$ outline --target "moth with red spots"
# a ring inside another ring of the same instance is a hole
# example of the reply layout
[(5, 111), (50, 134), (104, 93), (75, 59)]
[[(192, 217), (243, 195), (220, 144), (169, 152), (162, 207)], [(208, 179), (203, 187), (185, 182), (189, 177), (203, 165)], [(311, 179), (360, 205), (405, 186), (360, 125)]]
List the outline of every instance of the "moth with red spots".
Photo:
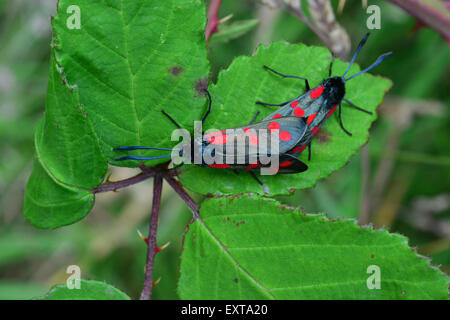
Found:
[[(307, 122), (303, 117), (287, 116), (280, 119), (267, 119), (253, 124), (256, 115), (248, 125), (219, 131), (202, 135), (192, 140), (177, 149), (137, 146), (126, 146), (114, 148), (114, 150), (124, 150), (129, 151), (146, 149), (168, 151), (173, 151), (181, 157), (188, 158), (188, 163), (193, 163), (203, 167), (209, 167), (221, 169), (242, 170), (250, 171), (255, 178), (260, 182), (253, 172), (262, 168), (272, 168), (272, 162), (260, 161), (263, 156), (276, 156), (279, 164), (273, 173), (285, 174), (290, 173), (298, 173), (307, 170), (307, 165), (289, 153), (302, 139), (307, 130)], [(129, 155), (115, 159), (116, 161), (131, 160), (151, 160), (171, 157), (171, 154), (153, 157)], [(208, 109), (202, 120), (202, 125), (211, 111), (211, 95), (205, 90), (209, 99)], [(170, 116), (166, 112), (161, 112), (179, 129), (183, 128)], [(271, 136), (275, 133), (277, 148), (273, 149)], [(220, 160), (213, 163), (204, 160), (207, 157)], [(241, 135), (242, 139), (237, 138), (231, 141), (230, 137)], [(195, 163), (194, 159), (200, 159), (199, 163)], [(225, 145), (230, 142), (231, 147)]]
[(292, 78), (304, 80), (306, 87), (306, 92), (292, 100), (289, 100), (280, 104), (274, 104), (257, 101), (257, 104), (268, 106), (276, 106), (280, 108), (267, 116), (263, 120), (275, 119), (280, 120), (288, 116), (293, 116), (305, 118), (308, 126), (307, 130), (300, 141), (289, 153), (297, 157), (308, 145), (309, 151), (309, 160), (311, 157), (311, 141), (326, 121), (334, 112), (338, 107), (338, 117), (340, 126), (345, 133), (351, 136), (352, 134), (344, 128), (341, 115), (342, 103), (344, 101), (352, 107), (365, 113), (372, 114), (372, 112), (359, 107), (348, 100), (344, 98), (346, 92), (345, 87), (346, 82), (370, 70), (379, 64), (386, 58), (392, 54), (391, 51), (380, 56), (372, 65), (360, 72), (345, 79), (345, 77), (356, 58), (360, 50), (367, 40), (369, 32), (361, 41), (345, 73), (341, 76), (331, 77), (334, 58), (334, 54), (330, 65), (328, 78), (323, 81), (319, 86), (311, 89), (307, 79), (302, 77), (282, 74), (266, 66), (264, 68), (284, 78)]

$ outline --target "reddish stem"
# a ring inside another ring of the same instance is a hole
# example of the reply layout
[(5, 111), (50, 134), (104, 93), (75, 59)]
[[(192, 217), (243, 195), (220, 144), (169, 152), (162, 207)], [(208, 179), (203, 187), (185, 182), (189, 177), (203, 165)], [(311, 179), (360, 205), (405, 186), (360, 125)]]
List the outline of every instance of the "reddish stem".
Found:
[(207, 19), (208, 20), (207, 25), (205, 29), (205, 33), (206, 43), (207, 45), (212, 35), (218, 31), (217, 28), (219, 24), (219, 22), (218, 15), (222, 0), (211, 0), (208, 8)]
[(156, 238), (158, 222), (158, 216), (160, 207), (162, 188), (162, 177), (159, 173), (156, 174), (154, 179), (153, 194), (153, 199), (151, 216), (149, 229), (148, 242), (148, 247), (146, 263), (145, 277), (143, 289), (139, 300), (150, 300), (153, 286), (153, 274), (154, 260), (156, 252), (157, 246)]
[(199, 217), (199, 206), (189, 195), (184, 189), (178, 181), (174, 179), (171, 175), (165, 174), (164, 173), (164, 178), (174, 190), (182, 199), (188, 206), (193, 214), (195, 220)]
[(141, 182), (149, 178), (155, 176), (156, 172), (152, 170), (148, 170), (144, 172), (143, 172), (133, 177), (118, 181), (114, 182), (106, 183), (98, 186), (91, 190), (90, 192), (94, 194), (106, 192), (111, 191), (115, 191), (122, 188)]
[(438, 32), (448, 40), (450, 39), (450, 21), (449, 16), (442, 13), (427, 5), (421, 1), (417, 0), (388, 0), (392, 3), (403, 9), (405, 11), (419, 20), (426, 25)]

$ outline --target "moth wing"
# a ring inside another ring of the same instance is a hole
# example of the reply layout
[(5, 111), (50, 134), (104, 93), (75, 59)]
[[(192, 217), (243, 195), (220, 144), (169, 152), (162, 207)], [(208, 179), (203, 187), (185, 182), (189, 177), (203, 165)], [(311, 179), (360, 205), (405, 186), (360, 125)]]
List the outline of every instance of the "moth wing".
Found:
[[(217, 145), (214, 156), (223, 158), (223, 163), (246, 164), (254, 163), (258, 160), (260, 155), (284, 154), (293, 148), (300, 141), (307, 131), (307, 125), (305, 119), (297, 117), (282, 117), (284, 118), (263, 121), (247, 126), (234, 128), (217, 132), (213, 137), (209, 136), (205, 140)], [(278, 149), (272, 144), (272, 139), (278, 143)], [(275, 130), (278, 135), (278, 140), (274, 139)], [(232, 139), (235, 133), (236, 138)]]
[[(278, 139), (279, 143), (278, 154), (282, 154), (286, 153), (297, 145), (303, 137), (307, 131), (308, 126), (305, 119), (298, 117), (294, 117), (290, 116), (272, 120), (266, 125), (270, 128), (274, 127), (275, 122), (277, 128), (279, 124), (278, 135)], [(270, 154), (274, 154), (272, 148)]]
[(289, 154), (281, 154), (279, 157), (279, 169), (277, 173), (280, 174), (289, 174), (300, 173), (306, 171), (309, 167), (303, 162), (297, 158)]
[(320, 108), (322, 103), (324, 103), (322, 96), (315, 98), (310, 98), (310, 92), (306, 92), (295, 99), (288, 102), (275, 111), (271, 113), (267, 116), (262, 119), (264, 120), (277, 119), (277, 118), (290, 116), (307, 117), (310, 115), (318, 112)]
[[(249, 139), (239, 139), (236, 142), (236, 147), (246, 151), (247, 155), (254, 155), (265, 154), (269, 155), (276, 154), (282, 154), (287, 152), (293, 148), (300, 141), (307, 131), (307, 124), (305, 119), (297, 117), (281, 117), (283, 118), (262, 121), (246, 127), (242, 127), (238, 128), (249, 134)], [(275, 134), (278, 134), (278, 139), (275, 141), (278, 142), (278, 150), (272, 145), (271, 140), (276, 137)]]

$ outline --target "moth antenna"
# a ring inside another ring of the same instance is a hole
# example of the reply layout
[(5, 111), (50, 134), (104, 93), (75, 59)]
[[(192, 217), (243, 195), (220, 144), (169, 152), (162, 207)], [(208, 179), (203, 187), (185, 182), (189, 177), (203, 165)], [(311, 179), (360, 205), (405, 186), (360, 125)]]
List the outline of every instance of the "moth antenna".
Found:
[(165, 158), (171, 157), (171, 155), (162, 155), (164, 156), (149, 157), (131, 156), (126, 156), (119, 158), (115, 159), (115, 161), (130, 160), (153, 160)]
[(377, 60), (371, 65), (362, 71), (344, 80), (347, 81), (370, 70), (377, 66), (378, 65), (386, 58), (392, 55), (392, 52), (388, 52), (388, 53), (383, 54), (377, 58)]
[(356, 58), (359, 52), (366, 42), (370, 34), (371, 33), (367, 33), (360, 42), (355, 53), (352, 58), (350, 63), (347, 69), (343, 75), (341, 76), (343, 77), (347, 74)]
[(168, 151), (172, 151), (172, 149), (167, 148), (151, 147), (133, 146), (120, 146), (122, 147), (117, 147), (112, 150), (133, 150), (144, 149), (157, 150)]

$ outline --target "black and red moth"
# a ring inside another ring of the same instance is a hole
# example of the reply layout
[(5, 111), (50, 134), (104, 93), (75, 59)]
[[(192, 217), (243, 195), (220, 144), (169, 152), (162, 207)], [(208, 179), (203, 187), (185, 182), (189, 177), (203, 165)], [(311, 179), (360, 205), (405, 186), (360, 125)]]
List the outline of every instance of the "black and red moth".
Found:
[(342, 100), (355, 109), (371, 114), (371, 112), (357, 106), (348, 100), (344, 98), (346, 92), (345, 87), (346, 82), (370, 70), (379, 64), (386, 58), (392, 54), (392, 52), (385, 53), (378, 57), (376, 61), (367, 68), (358, 73), (347, 78), (345, 77), (356, 58), (360, 50), (367, 40), (369, 33), (364, 36), (359, 44), (355, 53), (345, 73), (341, 76), (331, 77), (334, 59), (334, 55), (330, 64), (328, 78), (323, 81), (319, 86), (311, 89), (306, 78), (295, 76), (282, 74), (266, 66), (264, 68), (284, 78), (292, 78), (304, 80), (306, 87), (306, 92), (294, 99), (278, 104), (272, 104), (259, 101), (255, 103), (268, 106), (278, 106), (280, 108), (263, 119), (264, 120), (282, 121), (283, 117), (292, 116), (305, 118), (308, 128), (300, 141), (289, 153), (296, 157), (308, 146), (309, 148), (309, 160), (311, 157), (311, 141), (326, 121), (338, 107), (338, 117), (340, 126), (344, 132), (351, 136), (351, 133), (344, 128), (341, 114)]
[[(244, 170), (251, 172), (265, 168), (272, 168), (272, 163), (267, 163), (259, 159), (267, 155), (274, 156), (270, 138), (272, 132), (276, 131), (278, 149), (275, 156), (278, 156), (278, 165), (272, 173), (273, 174), (278, 173), (282, 174), (293, 173), (298, 173), (307, 170), (308, 166), (288, 152), (300, 142), (307, 130), (307, 124), (305, 119), (300, 117), (290, 116), (285, 117), (279, 121), (265, 120), (256, 123), (252, 123), (256, 117), (256, 115), (248, 125), (219, 131), (202, 135), (192, 140), (186, 145), (178, 149), (172, 149), (155, 147), (133, 146), (125, 146), (114, 148), (114, 150), (124, 150), (128, 151), (135, 150), (144, 149), (168, 151), (175, 151), (182, 157), (189, 159), (188, 163), (193, 163), (192, 160), (196, 158), (196, 154), (200, 156), (201, 163), (195, 163), (201, 166), (221, 169)], [(129, 160), (151, 160), (171, 157), (173, 154), (161, 155), (163, 156), (149, 157), (129, 155), (115, 159), (116, 161)], [(204, 161), (205, 153), (213, 151), (214, 153), (213, 157), (221, 159), (214, 163), (208, 163)], [(213, 148), (219, 145), (223, 146), (229, 142), (232, 142), (232, 161), (230, 161), (227, 148)], [(211, 111), (211, 97), (208, 91), (205, 91), (209, 99), (209, 104), (208, 109), (202, 120), (202, 125)], [(180, 125), (170, 116), (163, 109), (162, 112), (178, 129), (182, 129)], [(236, 135), (245, 134), (245, 139), (236, 139), (230, 141), (231, 134)], [(258, 148), (260, 145), (265, 145), (264, 149)], [(262, 139), (266, 139), (264, 144), (260, 143)]]

